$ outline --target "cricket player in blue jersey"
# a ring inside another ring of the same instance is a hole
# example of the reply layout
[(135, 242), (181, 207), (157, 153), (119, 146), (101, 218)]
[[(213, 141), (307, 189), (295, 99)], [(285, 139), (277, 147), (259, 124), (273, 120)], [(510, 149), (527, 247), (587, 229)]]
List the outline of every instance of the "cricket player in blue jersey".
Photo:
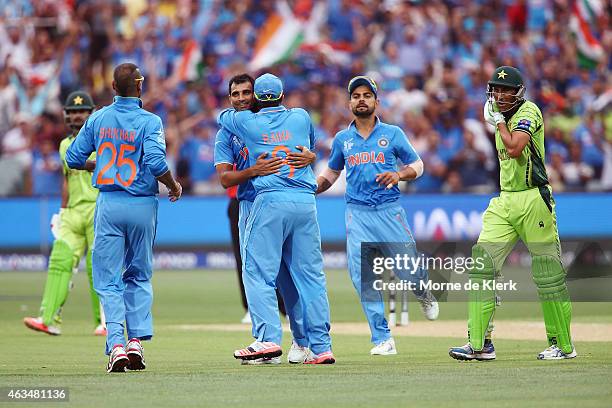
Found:
[[(337, 133), (334, 139), (327, 169), (317, 178), (317, 194), (326, 191), (337, 180), (342, 170), (346, 169), (347, 186), (346, 199), (347, 256), (351, 278), (358, 293), (369, 324), (374, 345), (370, 353), (374, 355), (395, 355), (397, 351), (386, 319), (383, 298), (380, 292), (367, 291), (362, 288), (361, 263), (362, 259), (361, 246), (362, 242), (385, 243), (381, 248), (385, 256), (394, 256), (400, 252), (415, 258), (418, 256), (405, 213), (399, 202), (400, 192), (398, 185), (400, 180), (414, 180), (423, 173), (423, 163), (399, 127), (384, 123), (374, 114), (378, 103), (376, 83), (369, 77), (357, 76), (348, 83), (349, 105), (355, 118), (348, 128)], [(439, 312), (438, 304), (430, 292), (419, 287), (418, 282), (429, 279), (424, 267), (406, 274), (396, 270), (396, 275), (416, 283), (414, 292), (420, 302), (425, 315), (430, 320), (436, 319)]]
[[(158, 190), (158, 179), (168, 187), (170, 202), (180, 199), (182, 188), (169, 171), (165, 156), (165, 142), (163, 126), (159, 117), (143, 109), (141, 98), (143, 77), (135, 64), (125, 63), (115, 67), (113, 87), (116, 93), (114, 102), (91, 115), (66, 153), (66, 162), (70, 168), (82, 169), (90, 154), (95, 151), (97, 155), (97, 164), (92, 178), (93, 184), (99, 191), (94, 218), (94, 242), (92, 252), (93, 276), (94, 287), (100, 298), (105, 313), (107, 329), (106, 354), (110, 356), (106, 372), (124, 372), (126, 367), (131, 370), (141, 370), (146, 367), (140, 340), (150, 340), (153, 335), (151, 308), (153, 296), (151, 283), (153, 256), (153, 243), (157, 226)], [(129, 341), (125, 347), (124, 321)]]
[[(267, 153), (262, 153), (253, 166), (249, 165), (248, 150), (239, 136), (229, 133), (225, 128), (221, 128), (216, 135), (215, 146), (215, 165), (221, 184), (226, 188), (238, 185), (237, 198), (239, 202), (239, 210), (238, 227), (240, 238), (240, 252), (244, 247), (242, 241), (246, 225), (256, 194), (250, 179), (259, 176), (264, 176), (278, 172), (284, 164), (284, 159), (278, 157), (267, 159)], [(297, 291), (285, 264), (281, 261), (281, 268), (276, 282), (285, 306), (293, 337), (293, 341), (287, 357), (289, 363), (303, 363), (309, 356), (308, 342), (303, 327), (303, 317), (301, 305)], [(231, 78), (229, 82), (229, 100), (235, 111), (240, 111), (253, 108), (254, 102), (253, 89), (254, 79), (247, 74), (240, 74)], [(302, 147), (303, 152), (291, 153), (289, 159), (294, 166), (298, 168), (307, 166), (314, 162), (316, 155), (308, 149)], [(253, 360), (242, 360), (242, 364), (280, 364), (280, 357), (272, 357)]]
[(245, 360), (276, 357), (282, 354), (280, 344), (282, 331), (276, 299), (275, 289), (281, 263), (285, 264), (297, 289), (304, 314), (303, 322), (312, 356), (303, 363), (310, 364), (333, 364), (335, 360), (331, 348), (329, 308), (320, 242), (320, 234), (316, 213), (315, 197), (316, 183), (311, 166), (297, 168), (286, 159), (290, 153), (299, 151), (298, 146), (304, 146), (313, 150), (315, 141), (314, 129), (308, 113), (301, 108), (287, 109), (281, 105), (283, 97), (283, 87), (280, 79), (270, 74), (265, 74), (256, 79), (253, 92), (261, 109), (256, 113), (247, 110), (238, 112), (232, 109), (224, 110), (218, 118), (219, 124), (233, 134), (240, 135), (248, 150), (250, 164), (254, 165), (257, 158), (265, 152), (271, 157), (283, 157), (284, 164), (278, 173), (252, 178), (256, 196), (247, 223), (243, 240), (243, 278), (253, 325), (253, 335), (256, 340), (248, 347), (234, 352), (234, 358)]

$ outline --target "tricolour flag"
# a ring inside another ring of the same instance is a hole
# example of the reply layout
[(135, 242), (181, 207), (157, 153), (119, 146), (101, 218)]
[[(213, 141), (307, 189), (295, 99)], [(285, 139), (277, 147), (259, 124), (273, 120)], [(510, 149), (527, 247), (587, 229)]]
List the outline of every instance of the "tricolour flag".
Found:
[(593, 69), (601, 61), (604, 56), (604, 52), (600, 42), (596, 36), (597, 22), (603, 10), (601, 1), (597, 0), (575, 0), (573, 4), (572, 15), (570, 21), (570, 27), (575, 37), (577, 48), (579, 61), (579, 65), (586, 68)]
[(249, 64), (249, 70), (254, 71), (276, 64), (290, 58), (299, 47), (303, 41), (304, 37), (304, 29), (303, 22), (295, 17), (288, 5), (284, 2), (280, 2), (277, 11), (270, 16), (259, 31), (256, 43), (253, 57)]

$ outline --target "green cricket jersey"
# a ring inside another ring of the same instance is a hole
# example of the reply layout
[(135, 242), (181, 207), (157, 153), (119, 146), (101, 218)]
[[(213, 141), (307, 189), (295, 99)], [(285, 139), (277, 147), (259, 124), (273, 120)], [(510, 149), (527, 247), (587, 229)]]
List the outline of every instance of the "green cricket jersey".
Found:
[(521, 191), (536, 187), (547, 185), (548, 181), (544, 160), (545, 155), (544, 140), (544, 126), (542, 114), (536, 104), (530, 101), (524, 101), (518, 109), (506, 123), (510, 132), (521, 131), (530, 134), (530, 140), (518, 158), (514, 159), (509, 156), (501, 138), (499, 130), (496, 128), (495, 139), (496, 147), (500, 164), (500, 186), (502, 191)]
[[(70, 169), (67, 165), (65, 158), (67, 150), (76, 137), (72, 135), (62, 140), (59, 150), (60, 155), (63, 165), (63, 171), (67, 181), (68, 189), (68, 200), (67, 207), (72, 208), (83, 203), (95, 203), (98, 195), (98, 190), (92, 186), (92, 173), (85, 170), (80, 170)], [(95, 159), (95, 152), (88, 158), (91, 160)]]

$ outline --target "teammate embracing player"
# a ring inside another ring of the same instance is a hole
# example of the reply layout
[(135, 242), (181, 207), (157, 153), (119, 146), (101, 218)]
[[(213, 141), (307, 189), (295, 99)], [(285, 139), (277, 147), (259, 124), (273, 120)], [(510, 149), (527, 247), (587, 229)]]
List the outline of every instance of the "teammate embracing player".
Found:
[(31, 329), (53, 335), (61, 335), (61, 311), (69, 292), (74, 268), (78, 266), (81, 257), (86, 253), (86, 269), (89, 281), (92, 309), (95, 328), (94, 335), (106, 336), (106, 329), (102, 321), (100, 303), (99, 299), (93, 287), (91, 254), (94, 232), (94, 213), (98, 190), (92, 186), (92, 171), (95, 166), (95, 161), (89, 161), (86, 170), (75, 170), (68, 167), (65, 160), (66, 152), (81, 128), (95, 108), (92, 98), (86, 91), (76, 91), (69, 94), (64, 105), (64, 118), (72, 133), (60, 143), (60, 155), (63, 165), (64, 179), (62, 187), (62, 198), (60, 212), (52, 217), (52, 232), (55, 239), (49, 259), (48, 272), (39, 317), (25, 317), (24, 324)]
[[(483, 216), (482, 230), (478, 240), (472, 251), (473, 259), (480, 258), (484, 261), (484, 268), (469, 270), (470, 281), (477, 283), (494, 280), (501, 269), (505, 259), (519, 238), (525, 243), (532, 257), (532, 273), (541, 303), (549, 346), (536, 357), (542, 360), (552, 360), (574, 358), (577, 354), (572, 343), (570, 331), (571, 313), (571, 304), (566, 284), (566, 273), (561, 262), (561, 252), (556, 220), (555, 205), (544, 164), (544, 122), (539, 108), (532, 102), (524, 99), (525, 88), (522, 76), (518, 69), (510, 66), (499, 66), (488, 83), (487, 95), (488, 99), (484, 107), (484, 119), (495, 127), (495, 141), (500, 164), (501, 196), (492, 199)], [(448, 355), (459, 360), (493, 360), (496, 356), (491, 337), (496, 303), (496, 295), (494, 290), (482, 290), (470, 291), (468, 331), (469, 342), (465, 346), (451, 348)]]
[(329, 309), (314, 194), (316, 189), (315, 177), (310, 166), (297, 168), (289, 162), (288, 154), (299, 151), (299, 146), (313, 147), (315, 142), (314, 128), (307, 112), (302, 109), (287, 109), (281, 105), (283, 97), (283, 88), (281, 80), (272, 74), (265, 74), (255, 79), (254, 94), (261, 109), (256, 113), (247, 110), (239, 112), (230, 109), (222, 112), (218, 119), (219, 124), (231, 133), (240, 135), (249, 152), (251, 165), (263, 152), (273, 157), (282, 157), (284, 164), (278, 173), (252, 179), (257, 193), (247, 223), (243, 240), (244, 271), (243, 278), (253, 325), (253, 336), (256, 340), (249, 347), (234, 351), (234, 357), (243, 360), (276, 357), (282, 354), (280, 343), (282, 334), (275, 289), (281, 263), (285, 264), (297, 289), (303, 312), (304, 327), (312, 355), (304, 364), (332, 364), (336, 361), (331, 351), (330, 322)]
[[(278, 173), (286, 164), (284, 159), (280, 157), (268, 157), (268, 153), (262, 153), (251, 167), (249, 160), (249, 152), (239, 135), (232, 134), (226, 128), (220, 128), (216, 136), (215, 145), (215, 166), (222, 184), (226, 188), (238, 185), (237, 198), (239, 202), (239, 215), (238, 226), (241, 258), (244, 251), (244, 239), (246, 226), (256, 194), (251, 178)], [(303, 315), (299, 297), (295, 286), (284, 261), (281, 261), (281, 266), (276, 283), (284, 302), (293, 337), (292, 345), (287, 357), (289, 363), (303, 363), (309, 356), (308, 342), (303, 325)], [(237, 112), (253, 108), (255, 100), (253, 91), (254, 79), (247, 74), (240, 74), (231, 78), (229, 82), (229, 99), (232, 106)], [(289, 163), (297, 168), (303, 168), (314, 162), (316, 155), (308, 149), (302, 147), (301, 152), (293, 152), (288, 155)], [(245, 364), (280, 364), (280, 357), (272, 357), (241, 361)]]
[[(346, 169), (347, 188), (346, 193), (347, 206), (346, 210), (347, 252), (350, 276), (357, 291), (371, 330), (371, 340), (374, 346), (370, 351), (371, 355), (395, 355), (397, 351), (385, 315), (385, 307), (381, 293), (362, 287), (362, 243), (373, 242), (381, 244), (380, 250), (386, 252), (381, 255), (393, 257), (401, 252), (413, 258), (417, 256), (414, 239), (407, 222), (404, 210), (398, 201), (400, 194), (398, 183), (402, 180), (414, 180), (423, 173), (423, 163), (403, 132), (399, 127), (384, 123), (374, 114), (378, 105), (378, 87), (370, 77), (358, 76), (350, 81), (348, 87), (349, 105), (355, 119), (346, 129), (337, 133), (334, 139), (327, 169), (317, 177), (318, 194), (330, 188), (340, 175), (342, 170)], [(428, 290), (421, 290), (418, 283), (414, 292), (427, 319), (435, 320), (439, 313), (438, 303)], [(421, 268), (408, 276), (396, 270), (397, 276), (416, 282), (428, 279), (427, 271)]]

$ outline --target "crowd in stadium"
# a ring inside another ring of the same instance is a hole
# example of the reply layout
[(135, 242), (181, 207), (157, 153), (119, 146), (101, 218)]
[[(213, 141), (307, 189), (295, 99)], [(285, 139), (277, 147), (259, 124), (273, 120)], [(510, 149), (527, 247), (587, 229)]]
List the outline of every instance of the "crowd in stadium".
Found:
[[(367, 73), (379, 83), (380, 115), (387, 122), (401, 126), (425, 163), (424, 176), (403, 188), (411, 192), (492, 192), (498, 189), (496, 152), (492, 130), (481, 118), (487, 81), (496, 65), (518, 66), (527, 80), (527, 98), (539, 105), (545, 118), (547, 171), (554, 191), (612, 191), (612, 113), (609, 109), (612, 89), (611, 62), (612, 34), (602, 28), (609, 26), (609, 8), (597, 20), (604, 57), (588, 66), (578, 58), (577, 46), (568, 27), (572, 11), (569, 1), (467, 0), (396, 1), (300, 0), (287, 1), (295, 18), (308, 24), (308, 38), (285, 61), (252, 71), (252, 61), (262, 35), (278, 5), (275, 1), (228, 1), (206, 0), (160, 1), (80, 0), (65, 1), (25, 0), (0, 2), (0, 195), (60, 195), (62, 176), (57, 147), (68, 131), (63, 122), (62, 105), (67, 94), (81, 88), (91, 93), (98, 108), (112, 102), (110, 75), (115, 64), (131, 61), (140, 66), (145, 79), (143, 100), (145, 108), (161, 116), (165, 126), (168, 159), (188, 194), (223, 194), (212, 163), (217, 113), (228, 104), (228, 79), (236, 73), (274, 72), (285, 81), (285, 107), (304, 107), (312, 116), (319, 140), (317, 169), (324, 168), (334, 134), (351, 122), (346, 85), (351, 76)], [(338, 182), (334, 192), (341, 193), (344, 187)]]

